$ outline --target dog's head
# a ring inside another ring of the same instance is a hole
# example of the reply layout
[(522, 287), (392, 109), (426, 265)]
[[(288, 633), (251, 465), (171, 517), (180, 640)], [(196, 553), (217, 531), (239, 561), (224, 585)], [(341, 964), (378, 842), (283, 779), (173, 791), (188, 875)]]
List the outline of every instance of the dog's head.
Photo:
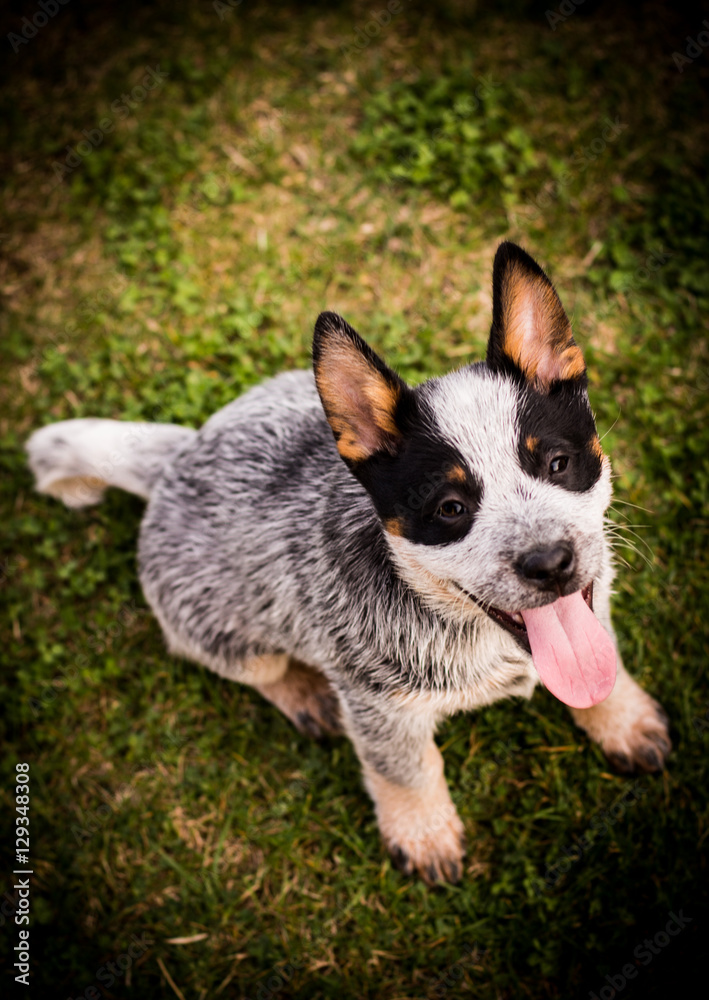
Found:
[(316, 323), (313, 354), (317, 387), (341, 457), (370, 495), (383, 524), (395, 559), (408, 582), (446, 613), (481, 609), (531, 653), (542, 680), (561, 700), (581, 708), (601, 700), (610, 692), (615, 674), (615, 650), (591, 610), (593, 581), (601, 574), (604, 552), (603, 518), (611, 496), (609, 464), (602, 451), (588, 397), (585, 363), (557, 294), (541, 268), (515, 244), (501, 244), (493, 267), (493, 318), (486, 359), (413, 388), (406, 385), (337, 314), (323, 313)]

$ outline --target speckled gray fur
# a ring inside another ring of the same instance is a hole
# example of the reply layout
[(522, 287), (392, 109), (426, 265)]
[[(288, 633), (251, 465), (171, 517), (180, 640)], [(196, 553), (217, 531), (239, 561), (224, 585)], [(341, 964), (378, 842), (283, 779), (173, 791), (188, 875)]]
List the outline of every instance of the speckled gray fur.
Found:
[[(172, 455), (162, 436), (154, 441), (164, 468), (156, 479), (152, 465), (144, 490), (151, 493), (140, 533), (139, 566), (144, 593), (159, 620), (171, 651), (193, 659), (227, 678), (253, 684), (249, 660), (263, 654), (285, 652), (323, 671), (340, 695), (347, 727), (362, 753), (393, 779), (407, 781), (416, 769), (416, 744), (426, 739), (441, 716), (515, 694), (529, 696), (538, 680), (529, 656), (476, 606), (467, 601), (449, 611), (436, 607), (404, 577), (366, 491), (341, 462), (310, 371), (287, 372), (253, 389), (214, 415), (198, 433), (168, 434)], [(560, 491), (532, 483), (520, 469), (514, 455), (516, 389), (508, 379), (491, 377), (483, 366), (471, 366), (421, 388), (468, 460), (490, 481), (500, 477), (500, 466), (509, 470), (498, 491), (488, 491), (492, 529), (485, 529), (485, 504), (468, 539), (448, 546), (415, 546), (421, 559), (440, 575), (439, 563), (459, 562), (457, 580), (472, 586), (492, 603), (494, 584), (481, 585), (489, 573), (501, 588), (519, 583), (501, 553), (519, 543), (519, 531), (533, 532), (530, 511), (554, 535), (557, 529), (548, 504)], [(610, 564), (601, 529), (606, 497), (604, 488), (595, 499), (597, 601), (602, 609), (610, 580)], [(140, 475), (146, 456), (133, 448), (94, 468), (110, 483), (114, 470)], [(478, 407), (488, 423), (469, 443), (470, 428), (451, 429), (455, 408), (461, 406), (461, 382), (468, 407)], [(424, 719), (390, 694), (435, 693)], [(509, 475), (541, 497), (523, 500), (509, 489)], [(563, 494), (558, 501), (572, 511), (574, 502), (583, 514), (589, 500)], [(98, 422), (128, 431), (147, 426)], [(71, 440), (70, 421), (62, 425), (62, 441)], [(35, 469), (52, 461), (46, 454), (35, 459)], [(499, 528), (508, 523), (510, 540)]]
[[(326, 676), (339, 699), (341, 720), (369, 774), (368, 786), (383, 813), (370, 776), (375, 772), (394, 785), (413, 789), (431, 787), (429, 748), (436, 725), (445, 716), (514, 695), (529, 697), (539, 680), (530, 655), (467, 594), (503, 609), (531, 608), (556, 599), (522, 579), (515, 563), (521, 551), (565, 539), (573, 544), (578, 562), (569, 593), (593, 580), (595, 613), (610, 634), (611, 549), (604, 530), (604, 514), (610, 501), (610, 466), (605, 458), (589, 488), (567, 490), (526, 472), (519, 459), (526, 386), (520, 378), (480, 362), (416, 387), (409, 405), (426, 419), (424, 433), (449, 445), (479, 486), (479, 505), (470, 529), (446, 544), (420, 544), (382, 522), (369, 493), (340, 457), (311, 371), (287, 372), (251, 390), (214, 415), (199, 431), (167, 426), (79, 420), (43, 428), (31, 437), (27, 447), (39, 487), (75, 507), (98, 502), (106, 485), (117, 485), (149, 498), (138, 541), (140, 580), (172, 651), (192, 659), (227, 678), (259, 687), (262, 659), (281, 653), (310, 665)], [(602, 726), (580, 721), (598, 739), (610, 743), (614, 708), (607, 709)], [(592, 424), (584, 379), (568, 398)], [(413, 482), (402, 504), (411, 503), (422, 483)]]

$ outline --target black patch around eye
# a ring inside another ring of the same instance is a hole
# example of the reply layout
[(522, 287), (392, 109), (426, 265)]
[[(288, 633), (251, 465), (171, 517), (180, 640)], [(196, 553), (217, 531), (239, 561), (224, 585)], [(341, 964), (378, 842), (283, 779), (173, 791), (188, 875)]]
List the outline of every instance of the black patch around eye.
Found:
[[(597, 440), (596, 429), (586, 391), (580, 384), (555, 383), (548, 394), (539, 393), (529, 385), (522, 388), (519, 416), (520, 434), (518, 452), (522, 468), (530, 475), (550, 482), (572, 492), (583, 492), (591, 488), (600, 477), (602, 468), (600, 450), (593, 445)], [(569, 460), (562, 471), (551, 472), (551, 464), (554, 459), (564, 456)]]
[[(467, 534), (471, 527), (482, 498), (482, 486), (467, 474), (465, 482), (457, 481), (452, 489), (449, 480), (445, 478), (443, 487), (434, 487), (422, 506), (419, 518), (408, 518), (409, 528), (407, 537), (422, 544), (447, 544), (461, 539)], [(451, 504), (460, 505), (461, 511), (453, 516), (445, 516), (442, 509)], [(458, 469), (460, 465), (454, 465), (453, 469)]]
[[(460, 453), (436, 431), (421, 402), (411, 393), (404, 394), (396, 415), (397, 426), (402, 430), (402, 443), (396, 456), (377, 454), (351, 467), (354, 474), (366, 488), (386, 529), (395, 535), (400, 535), (418, 544), (435, 545), (452, 543), (464, 537), (470, 529), (482, 498), (482, 485), (468, 470)], [(459, 502), (465, 510), (460, 516), (451, 518), (436, 518), (436, 511), (447, 501)]]

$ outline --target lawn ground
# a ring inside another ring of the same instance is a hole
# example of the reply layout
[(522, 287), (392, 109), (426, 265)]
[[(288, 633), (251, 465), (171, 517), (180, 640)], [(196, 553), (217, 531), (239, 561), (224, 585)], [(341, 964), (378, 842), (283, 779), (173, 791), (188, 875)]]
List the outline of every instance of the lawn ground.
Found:
[[(38, 7), (21, 3), (2, 16), (2, 43), (12, 55), (2, 90), (0, 457), (3, 729), (3, 813), (13, 810), (15, 763), (31, 767), (32, 985), (23, 996), (167, 998), (515, 998), (665, 997), (681, 991), (707, 937), (709, 686), (707, 682), (707, 498), (709, 479), (708, 227), (709, 55), (697, 41), (704, 14), (690, 5), (585, 3), (556, 21), (541, 4), (402, 4), (132, 3), (101, 8), (73, 0), (22, 43), (9, 38)], [(44, 422), (82, 416), (171, 421), (197, 426), (218, 408), (268, 375), (308, 363), (313, 320), (324, 307), (342, 312), (406, 379), (417, 381), (483, 355), (490, 319), (490, 267), (501, 238), (516, 239), (548, 267), (570, 314), (589, 367), (591, 400), (615, 476), (618, 573), (615, 618), (625, 664), (670, 714), (674, 751), (661, 777), (619, 778), (545, 691), (449, 721), (439, 733), (451, 788), (472, 846), (463, 883), (434, 890), (391, 870), (348, 742), (311, 743), (255, 694), (168, 654), (136, 582), (135, 549), (142, 502), (112, 491), (103, 505), (77, 513), (33, 492), (21, 445)], [(12, 857), (2, 874), (2, 972), (13, 977)], [(689, 919), (675, 937), (664, 933), (671, 912)]]

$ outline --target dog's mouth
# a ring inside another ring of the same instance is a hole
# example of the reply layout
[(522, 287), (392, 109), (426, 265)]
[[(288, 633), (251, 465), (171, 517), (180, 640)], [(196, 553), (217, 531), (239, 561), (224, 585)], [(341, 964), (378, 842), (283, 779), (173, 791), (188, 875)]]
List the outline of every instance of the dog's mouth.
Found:
[[(485, 604), (469, 591), (465, 591), (466, 595), (483, 610), (491, 619), (510, 633), (521, 647), (528, 653), (532, 653), (528, 632), (522, 612), (507, 612), (494, 606)], [(588, 607), (593, 612), (593, 580), (579, 592)]]
[(485, 604), (468, 591), (463, 592), (487, 614), (489, 618), (513, 636), (522, 649), (531, 654), (535, 668), (545, 686), (563, 702), (574, 708), (587, 708), (604, 700), (610, 693), (615, 682), (617, 654), (612, 640), (593, 612), (593, 581), (580, 591), (559, 598), (543, 607), (510, 612)]

